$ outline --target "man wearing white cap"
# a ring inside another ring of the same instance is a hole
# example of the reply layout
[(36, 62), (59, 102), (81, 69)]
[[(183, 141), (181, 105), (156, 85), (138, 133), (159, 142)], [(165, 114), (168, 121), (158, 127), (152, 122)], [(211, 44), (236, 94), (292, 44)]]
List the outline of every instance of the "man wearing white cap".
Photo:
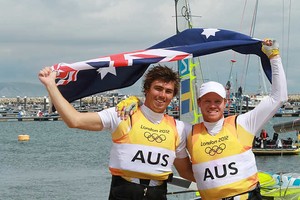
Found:
[(278, 45), (272, 40), (268, 39), (263, 42), (262, 50), (270, 59), (272, 70), (272, 89), (271, 94), (252, 110), (244, 114), (224, 118), (224, 111), (226, 104), (226, 94), (224, 86), (219, 83), (213, 81), (202, 84), (198, 92), (198, 104), (202, 113), (204, 122), (194, 125), (192, 131), (187, 137), (187, 148), (191, 156), (194, 176), (196, 180), (198, 189), (203, 200), (228, 199), (246, 199), (257, 200), (261, 199), (255, 157), (252, 151), (252, 142), (254, 137), (265, 124), (287, 100), (287, 88), (285, 75), (279, 53)]
[[(226, 92), (223, 85), (217, 82), (211, 81), (209, 82), (203, 83), (199, 89), (198, 104), (200, 108), (205, 108), (206, 105), (210, 105), (208, 101), (214, 100), (218, 100), (218, 104), (216, 104), (221, 109), (219, 110), (215, 109), (209, 111), (205, 109), (201, 109), (202, 114), (205, 122), (214, 122), (224, 117), (223, 116), (223, 115), (226, 103)], [(201, 97), (202, 98), (202, 102), (201, 99)], [(201, 102), (203, 103), (202, 105)]]
[[(199, 89), (197, 102), (203, 117), (204, 122), (194, 125), (187, 137), (187, 149), (191, 157), (193, 172), (202, 200), (261, 200), (258, 176), (255, 157), (252, 151), (252, 143), (254, 138), (265, 124), (287, 100), (287, 88), (286, 79), (279, 53), (279, 49), (275, 40), (266, 39), (262, 43), (262, 51), (269, 57), (272, 69), (272, 89), (271, 94), (258, 105), (253, 110), (241, 115), (224, 118), (224, 111), (226, 104), (226, 92), (224, 86), (219, 83), (212, 81), (203, 83)], [(185, 163), (175, 162), (176, 166), (185, 167)], [(126, 102), (125, 105), (129, 104), (133, 102)]]

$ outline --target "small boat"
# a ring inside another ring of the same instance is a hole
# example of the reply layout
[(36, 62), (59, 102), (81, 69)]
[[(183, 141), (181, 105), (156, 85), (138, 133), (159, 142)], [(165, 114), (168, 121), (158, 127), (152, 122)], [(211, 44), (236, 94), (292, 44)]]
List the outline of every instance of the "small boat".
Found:
[[(298, 138), (295, 142), (291, 137), (284, 139), (282, 139), (278, 138), (278, 134), (279, 133), (275, 132), (272, 139), (267, 139), (263, 140), (262, 137), (257, 138), (256, 136), (253, 142), (253, 146), (252, 150), (255, 155), (296, 155), (300, 154), (299, 139), (300, 135), (298, 131), (298, 134), (297, 132)], [(278, 130), (273, 127), (274, 129), (278, 131)], [(275, 125), (273, 126), (277, 126), (279, 125)], [(296, 130), (291, 130), (294, 131)]]
[(254, 142), (252, 150), (255, 155), (296, 155), (300, 154), (300, 147), (298, 146), (298, 142), (296, 143), (295, 144), (291, 138), (286, 139), (288, 140), (281, 139), (273, 140), (275, 139), (269, 140), (267, 140), (264, 145), (260, 143), (263, 143), (261, 142)]

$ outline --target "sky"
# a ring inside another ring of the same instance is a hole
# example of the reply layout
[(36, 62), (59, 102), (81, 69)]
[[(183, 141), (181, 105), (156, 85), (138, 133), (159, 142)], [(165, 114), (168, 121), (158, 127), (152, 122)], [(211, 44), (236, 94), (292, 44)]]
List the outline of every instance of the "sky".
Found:
[[(19, 82), (40, 83), (37, 76), (41, 68), (62, 62), (71, 63), (122, 52), (145, 49), (175, 34), (175, 0), (153, 0), (149, 1), (133, 0), (40, 0), (1, 0), (0, 5), (0, 82)], [(288, 94), (300, 94), (299, 80), (300, 68), (296, 57), (300, 55), (300, 41), (297, 37), (300, 33), (300, 28), (299, 24), (300, 14), (297, 10), (300, 8), (300, 0), (259, 0), (257, 14), (254, 15), (256, 1), (236, 0), (189, 0), (192, 16), (192, 23), (194, 28), (218, 28), (231, 30), (250, 35), (253, 31), (253, 36), (260, 39), (268, 37), (276, 39), (279, 43), (282, 58), (288, 82)], [(224, 84), (229, 80), (237, 87), (242, 85), (245, 92), (254, 93), (264, 88), (269, 91), (270, 86), (268, 82), (264, 83), (259, 68), (258, 56), (251, 56), (248, 66), (245, 56), (229, 51), (200, 57), (201, 66), (199, 66), (204, 81), (211, 80), (218, 81)], [(185, 18), (178, 17), (180, 30), (187, 28)], [(134, 91), (139, 91), (141, 81), (125, 90)], [(179, 0), (178, 15), (181, 15), (183, 0)], [(176, 63), (165, 63), (171, 67), (176, 69)], [(257, 16), (254, 25), (252, 25), (253, 16)], [(236, 62), (232, 63), (233, 58)]]

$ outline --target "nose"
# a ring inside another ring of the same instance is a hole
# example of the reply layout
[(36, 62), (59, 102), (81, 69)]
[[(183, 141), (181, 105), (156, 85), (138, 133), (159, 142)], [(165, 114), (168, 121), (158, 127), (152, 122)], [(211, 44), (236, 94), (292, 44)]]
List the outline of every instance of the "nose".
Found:
[(213, 108), (217, 106), (217, 104), (213, 102), (212, 101), (209, 105), (209, 107), (213, 107)]
[(161, 90), (159, 94), (159, 96), (165, 98), (166, 96), (166, 91), (165, 90)]

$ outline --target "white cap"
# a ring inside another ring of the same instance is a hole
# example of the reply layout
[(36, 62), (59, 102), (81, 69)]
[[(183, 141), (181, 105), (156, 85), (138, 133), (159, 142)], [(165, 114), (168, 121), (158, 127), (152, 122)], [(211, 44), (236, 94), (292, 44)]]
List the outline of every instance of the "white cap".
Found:
[(225, 89), (223, 85), (217, 82), (212, 81), (208, 81), (210, 82), (203, 83), (199, 89), (198, 94), (198, 98), (200, 98), (206, 94), (212, 92), (216, 93), (223, 98), (227, 97), (226, 96), (226, 92)]

